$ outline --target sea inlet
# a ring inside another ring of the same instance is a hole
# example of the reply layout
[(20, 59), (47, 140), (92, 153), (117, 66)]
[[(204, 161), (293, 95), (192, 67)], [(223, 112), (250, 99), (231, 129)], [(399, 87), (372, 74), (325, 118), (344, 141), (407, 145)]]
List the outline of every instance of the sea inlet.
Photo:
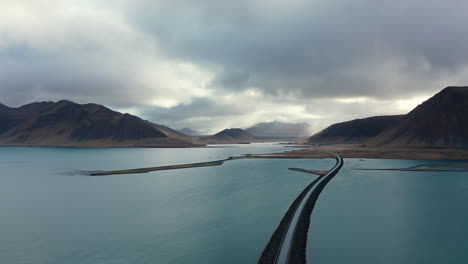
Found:
[[(220, 166), (215, 166), (100, 177), (87, 177), (88, 172), (171, 165), (221, 160), (233, 156), (279, 152), (289, 150), (281, 145), (269, 144), (252, 144), (186, 149), (136, 149), (36, 148), (0, 147), (0, 263), (80, 263), (256, 263), (283, 215), (297, 196), (317, 175), (287, 169), (295, 168), (324, 172), (334, 165), (334, 159), (242, 159), (229, 161)], [(468, 199), (468, 172), (395, 171), (356, 170), (360, 168), (407, 168), (429, 163), (427, 161), (401, 160), (346, 159), (344, 167), (328, 184), (319, 197), (311, 218), (307, 247), (307, 263), (468, 263), (468, 213), (465, 204)]]

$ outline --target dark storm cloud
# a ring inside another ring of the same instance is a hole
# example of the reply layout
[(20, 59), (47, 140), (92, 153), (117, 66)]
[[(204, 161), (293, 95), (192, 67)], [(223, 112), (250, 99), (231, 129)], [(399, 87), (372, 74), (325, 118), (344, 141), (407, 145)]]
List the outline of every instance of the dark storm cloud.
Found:
[[(222, 73), (241, 70), (249, 74), (251, 84), (262, 90), (277, 93), (295, 93), (302, 96), (399, 96), (409, 89), (404, 81), (396, 82), (394, 87), (388, 87), (383, 80), (374, 79), (371, 75), (387, 73), (387, 79), (397, 79), (404, 75), (422, 83), (411, 88), (415, 92), (436, 89), (429, 84), (440, 74), (453, 73), (468, 63), (468, 41), (467, 32), (468, 18), (465, 13), (468, 7), (467, 1), (373, 1), (369, 0), (347, 1), (294, 1), (281, 3), (277, 1), (191, 1), (177, 0), (166, 3), (140, 0), (138, 7), (147, 7), (134, 9), (133, 18), (138, 25), (159, 38), (164, 49), (173, 56), (184, 58), (207, 66), (223, 68)], [(222, 79), (223, 75), (215, 78)]]
[(112, 21), (100, 15), (95, 15), (91, 12), (79, 12), (67, 14), (67, 9), (60, 9), (65, 2), (55, 2), (51, 0), (38, 0), (34, 4), (19, 0), (10, 2), (0, 2), (0, 9), (3, 13), (0, 22), (0, 95), (2, 102), (12, 106), (16, 106), (38, 100), (59, 100), (64, 98), (83, 102), (95, 102), (121, 106), (130, 105), (144, 101), (147, 88), (136, 81), (142, 68), (141, 63), (144, 59), (152, 56), (152, 50), (145, 45), (141, 45), (140, 49), (146, 52), (143, 56), (135, 52), (140, 37), (116, 19)]
[(249, 81), (250, 77), (248, 72), (242, 71), (232, 71), (230, 72), (223, 72), (217, 75), (212, 81), (209, 86), (215, 88), (225, 88), (229, 90), (241, 90), (247, 88), (249, 84)]
[(15, 106), (37, 100), (59, 100), (65, 98), (72, 98), (76, 100), (113, 103), (125, 105), (139, 100), (138, 96), (132, 96), (131, 91), (126, 89), (131, 82), (129, 78), (129, 70), (123, 65), (110, 68), (107, 64), (112, 64), (111, 58), (103, 61), (93, 57), (84, 57), (82, 53), (76, 55), (49, 51), (45, 52), (35, 50), (30, 47), (23, 46), (5, 50), (0, 55), (0, 94), (1, 98), (9, 104)]
[(219, 104), (211, 99), (203, 98), (194, 98), (192, 102), (184, 104), (180, 104), (176, 106), (167, 108), (165, 107), (160, 107), (148, 106), (142, 107), (138, 110), (145, 116), (165, 122), (174, 120), (191, 119), (203, 117), (215, 117), (220, 116), (224, 117), (232, 115), (239, 115), (244, 113), (244, 109), (231, 105)]
[(217, 127), (221, 123), (234, 117), (240, 117), (245, 114), (245, 109), (236, 105), (219, 103), (213, 100), (205, 98), (194, 98), (191, 103), (180, 104), (176, 106), (167, 108), (163, 107), (147, 106), (138, 107), (138, 112), (147, 119), (176, 128), (189, 127), (196, 129), (202, 132), (206, 132), (210, 128)]

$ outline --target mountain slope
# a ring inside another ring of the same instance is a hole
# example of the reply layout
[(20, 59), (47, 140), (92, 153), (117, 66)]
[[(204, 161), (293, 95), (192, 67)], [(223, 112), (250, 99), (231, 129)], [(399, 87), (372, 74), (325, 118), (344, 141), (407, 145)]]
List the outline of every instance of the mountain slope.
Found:
[(163, 147), (167, 146), (182, 147), (197, 145), (196, 142), (191, 141), (189, 137), (177, 136), (172, 135), (169, 128), (163, 129), (157, 125), (128, 114), (122, 114), (97, 104), (87, 104), (81, 105), (65, 100), (56, 103), (52, 102), (33, 103), (17, 108), (0, 108), (0, 145), (52, 146), (76, 146), (99, 147)]
[(366, 142), (367, 140), (376, 136), (384, 130), (397, 124), (403, 117), (402, 115), (394, 115), (392, 116), (379, 116), (360, 119), (334, 124), (309, 138), (307, 142), (311, 144), (358, 144)]
[(179, 132), (189, 136), (195, 136), (200, 135), (200, 133), (192, 129), (188, 128), (183, 128), (177, 131), (179, 131)]
[(0, 134), (12, 128), (17, 125), (22, 123), (31, 118), (38, 113), (50, 107), (55, 103), (52, 102), (40, 102), (36, 103), (33, 103), (22, 106), (18, 108), (11, 108), (4, 105), (0, 106)]
[(210, 136), (200, 137), (200, 139), (204, 142), (212, 144), (227, 144), (244, 143), (248, 143), (257, 141), (257, 140), (254, 136), (247, 132), (239, 128), (233, 128), (229, 129), (226, 129), (214, 135)]
[(180, 140), (184, 141), (188, 141), (193, 143), (197, 145), (204, 145), (204, 143), (196, 138), (197, 137), (193, 137), (190, 135), (188, 135), (176, 130), (163, 125), (160, 125), (152, 123), (153, 127), (154, 127), (165, 134), (167, 136), (171, 138)]
[(275, 121), (271, 122), (266, 122), (258, 123), (247, 129), (245, 131), (257, 137), (266, 138), (297, 138), (295, 139), (301, 138), (305, 138), (310, 135), (309, 132), (309, 125), (305, 123), (290, 123)]
[(440, 92), (417, 107), (409, 113), (394, 127), (387, 129), (375, 138), (369, 141), (368, 146), (407, 147), (432, 147), (455, 148), (468, 148), (468, 87), (447, 87)]

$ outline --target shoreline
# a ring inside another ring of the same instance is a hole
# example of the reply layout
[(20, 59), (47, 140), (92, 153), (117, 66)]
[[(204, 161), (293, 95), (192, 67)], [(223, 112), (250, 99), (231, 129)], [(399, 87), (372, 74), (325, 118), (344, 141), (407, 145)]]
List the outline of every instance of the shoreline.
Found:
[(282, 158), (330, 158), (332, 157), (323, 151), (336, 153), (344, 158), (356, 158), (379, 159), (394, 159), (417, 160), (434, 160), (457, 161), (468, 161), (468, 149), (439, 149), (433, 148), (429, 149), (409, 148), (371, 148), (348, 145), (330, 145), (326, 146), (312, 146), (305, 148), (278, 153), (274, 153), (263, 155), (261, 157)]
[(228, 142), (230, 143), (225, 143), (217, 142), (219, 143), (196, 144), (176, 144), (172, 145), (168, 144), (143, 144), (139, 145), (123, 144), (122, 145), (116, 144), (83, 144), (79, 145), (75, 144), (52, 144), (48, 145), (36, 144), (1, 144), (0, 142), (0, 147), (20, 147), (43, 148), (72, 148), (101, 149), (109, 149), (118, 148), (127, 149), (131, 148), (140, 149), (145, 149), (149, 148), (162, 149), (180, 148), (184, 149), (193, 148), (215, 148), (232, 147), (227, 145), (233, 145), (231, 146), (242, 145), (261, 144), (268, 143), (282, 145), (280, 141), (269, 141), (267, 142), (258, 142), (240, 143)]
[[(246, 154), (252, 158), (300, 158), (309, 159), (332, 158), (331, 155), (326, 154), (326, 152), (332, 152), (336, 153), (344, 158), (391, 159), (420, 160), (468, 161), (468, 149), (420, 148), (376, 148), (364, 147), (349, 144), (316, 146), (308, 145), (288, 144), (277, 142), (258, 142), (261, 143), (267, 143), (278, 144), (288, 148), (299, 148), (282, 152), (263, 154)], [(229, 144), (186, 145), (149, 145), (145, 146), (117, 145), (113, 146), (105, 145), (97, 145), (93, 146), (89, 145), (38, 145), (16, 144), (0, 144), (0, 147), (20, 147), (43, 148), (72, 148), (76, 149), (80, 148), (89, 149), (127, 149), (134, 148), (138, 149), (157, 148), (157, 149), (174, 148), (183, 149), (188, 148), (218, 148), (231, 147), (229, 145), (239, 145), (234, 143)]]

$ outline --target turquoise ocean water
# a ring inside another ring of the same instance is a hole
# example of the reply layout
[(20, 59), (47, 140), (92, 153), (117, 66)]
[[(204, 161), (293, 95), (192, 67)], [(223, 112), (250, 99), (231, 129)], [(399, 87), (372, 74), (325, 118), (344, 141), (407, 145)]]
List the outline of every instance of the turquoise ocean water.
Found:
[[(333, 166), (333, 160), (265, 159), (235, 160), (221, 166), (156, 172), (144, 174), (93, 177), (82, 175), (80, 171), (124, 169), (214, 160), (247, 153), (266, 153), (289, 150), (279, 145), (265, 144), (253, 144), (216, 148), (172, 149), (92, 149), (70, 148), (26, 148), (0, 147), (0, 263), (50, 264), (55, 263), (85, 264), (150, 263), (255, 263), (290, 203), (315, 176), (288, 170), (288, 166), (322, 170)], [(408, 167), (421, 162), (398, 160), (363, 160), (345, 160), (343, 171), (331, 181), (320, 197), (312, 218), (308, 247), (308, 260), (313, 263), (468, 263), (468, 214), (465, 204), (468, 199), (468, 175), (464, 173), (426, 173), (383, 171), (355, 171), (355, 167)]]

